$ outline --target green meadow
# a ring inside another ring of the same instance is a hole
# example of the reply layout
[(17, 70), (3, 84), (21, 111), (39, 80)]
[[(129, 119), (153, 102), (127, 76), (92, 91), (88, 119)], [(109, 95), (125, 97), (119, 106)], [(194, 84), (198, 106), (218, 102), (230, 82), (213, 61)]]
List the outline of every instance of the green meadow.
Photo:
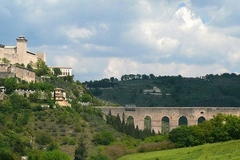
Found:
[(237, 141), (231, 141), (219, 143), (201, 145), (201, 146), (192, 147), (184, 148), (159, 151), (142, 153), (127, 155), (119, 158), (118, 160), (223, 160), (232, 159), (230, 160), (236, 159), (240, 159), (240, 140), (235, 140)]

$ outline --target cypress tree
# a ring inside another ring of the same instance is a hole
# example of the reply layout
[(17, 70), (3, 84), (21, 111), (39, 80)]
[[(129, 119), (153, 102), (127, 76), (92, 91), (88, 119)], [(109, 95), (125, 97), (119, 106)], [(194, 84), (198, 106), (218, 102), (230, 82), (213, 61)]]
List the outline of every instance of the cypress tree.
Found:
[(77, 148), (75, 150), (75, 155), (74, 160), (83, 160), (87, 159), (88, 156), (86, 144), (85, 144), (83, 136), (81, 136), (79, 140), (79, 142)]

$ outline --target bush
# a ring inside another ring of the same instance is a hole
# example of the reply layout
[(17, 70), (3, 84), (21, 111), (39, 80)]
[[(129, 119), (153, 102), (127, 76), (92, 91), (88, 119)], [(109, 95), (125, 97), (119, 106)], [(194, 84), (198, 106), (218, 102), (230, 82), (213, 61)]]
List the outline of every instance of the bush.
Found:
[(95, 144), (96, 145), (100, 144), (101, 145), (108, 145), (115, 140), (114, 139), (114, 138), (112, 133), (110, 132), (98, 132), (100, 133), (96, 133), (93, 137), (93, 140), (92, 140)]
[(51, 151), (59, 149), (59, 145), (57, 143), (53, 142), (52, 142), (48, 145), (47, 150), (47, 151)]
[(73, 138), (69, 140), (68, 144), (71, 145), (76, 145), (76, 140), (77, 139)]
[(68, 144), (69, 140), (69, 138), (67, 137), (63, 137), (61, 141), (63, 142), (60, 144), (64, 145)]
[(146, 152), (157, 151), (162, 150), (171, 149), (175, 147), (174, 143), (166, 141), (162, 142), (152, 143), (144, 143), (138, 146), (136, 150), (141, 153)]
[(36, 142), (41, 145), (46, 145), (52, 142), (52, 140), (51, 136), (46, 133), (40, 133), (40, 134), (36, 136)]
[(0, 149), (0, 158), (4, 160), (14, 160), (14, 157), (13, 159), (14, 156), (12, 155), (14, 154), (9, 151), (5, 149)]
[(106, 155), (111, 159), (116, 159), (128, 153), (129, 153), (126, 148), (125, 146), (121, 145), (111, 145), (113, 146), (109, 146), (105, 149), (104, 154)]
[(63, 153), (58, 150), (52, 150), (54, 151), (43, 152), (40, 157), (39, 160), (70, 160), (70, 159), (67, 154)]
[(174, 143), (176, 143), (178, 147), (185, 147), (194, 146), (195, 142), (195, 139), (193, 131), (190, 127), (186, 126), (182, 126), (178, 127), (172, 130), (169, 134), (169, 140), (173, 142)]

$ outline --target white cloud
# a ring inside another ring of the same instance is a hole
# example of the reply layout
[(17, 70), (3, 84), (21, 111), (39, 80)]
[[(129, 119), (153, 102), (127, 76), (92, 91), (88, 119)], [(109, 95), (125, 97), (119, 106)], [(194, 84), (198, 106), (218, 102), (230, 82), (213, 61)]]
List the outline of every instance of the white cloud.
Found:
[(189, 0), (175, 1), (170, 0), (154, 1), (145, 0), (133, 1), (74, 1), (44, 0), (40, 1), (32, 0), (15, 0), (12, 4), (7, 0), (2, 0), (0, 6), (0, 20), (3, 21), (0, 40), (4, 44), (15, 44), (15, 40), (18, 35), (24, 35), (28, 40), (28, 46), (32, 52), (45, 51), (47, 55), (47, 63), (50, 65), (68, 65), (73, 67), (75, 77), (83, 80), (88, 79), (95, 79), (114, 76), (117, 77), (127, 73), (153, 73), (156, 75), (168, 75), (199, 76), (207, 73), (240, 72), (240, 28), (240, 15), (239, 10), (240, 4), (232, 0), (226, 1), (193, 1)]
[(180, 43), (177, 39), (173, 39), (168, 37), (162, 37), (164, 38), (160, 38), (157, 42), (157, 47), (161, 50), (159, 51), (170, 52), (175, 49), (180, 45)]
[(227, 59), (229, 64), (231, 65), (229, 66), (235, 67), (239, 66), (240, 62), (240, 49), (238, 50), (234, 51), (236, 52), (231, 52), (227, 54), (227, 58), (225, 59)]
[(184, 21), (182, 22), (184, 23), (180, 24), (180, 29), (183, 31), (188, 32), (193, 30), (204, 31), (205, 29), (205, 28), (201, 19), (200, 18), (196, 18), (196, 15), (190, 11), (190, 10), (185, 7), (183, 7), (179, 9), (175, 14), (176, 18)]
[(70, 38), (75, 41), (79, 39), (84, 39), (89, 38), (95, 34), (95, 31), (93, 29), (83, 28), (78, 28), (78, 27), (74, 25), (72, 26), (66, 26), (62, 27), (62, 32), (64, 33)]
[(149, 64), (128, 60), (130, 59), (113, 58), (109, 60), (108, 66), (104, 71), (104, 76), (107, 77), (111, 77), (111, 76), (119, 78), (123, 75), (126, 74), (152, 74), (150, 73), (157, 75), (181, 75), (187, 77), (193, 77), (202, 76), (208, 74), (213, 74), (224, 73), (229, 72), (229, 70), (223, 66), (219, 64), (201, 65), (191, 65), (184, 63), (174, 63), (174, 62), (162, 64), (160, 63), (147, 63)]

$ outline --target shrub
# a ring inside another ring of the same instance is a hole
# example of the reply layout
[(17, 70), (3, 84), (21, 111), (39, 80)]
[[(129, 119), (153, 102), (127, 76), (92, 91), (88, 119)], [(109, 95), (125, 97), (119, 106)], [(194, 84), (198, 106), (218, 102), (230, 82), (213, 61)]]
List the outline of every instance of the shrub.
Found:
[(64, 145), (68, 144), (69, 138), (67, 137), (63, 137), (61, 141), (63, 142), (60, 144)]
[(127, 149), (125, 149), (127, 148), (121, 145), (112, 145), (114, 146), (109, 146), (105, 149), (104, 154), (105, 154), (111, 159), (116, 159), (128, 153)]
[(68, 144), (71, 145), (76, 145), (76, 140), (77, 139), (73, 138), (69, 140)]
[(0, 158), (4, 160), (14, 160), (14, 157), (13, 159), (14, 156), (12, 155), (14, 154), (9, 151), (5, 149), (0, 149)]
[(76, 124), (74, 130), (76, 132), (81, 132), (83, 130), (81, 125), (80, 124)]
[(45, 145), (51, 143), (52, 141), (52, 140), (51, 136), (46, 133), (40, 133), (40, 134), (36, 136), (36, 142), (41, 145)]
[(92, 140), (95, 144), (96, 145), (100, 144), (101, 145), (108, 145), (115, 140), (114, 139), (114, 138), (112, 133), (110, 132), (100, 132), (95, 134), (94, 133), (93, 140)]
[(144, 152), (148, 152), (162, 150), (171, 149), (175, 147), (174, 143), (166, 141), (162, 141), (164, 142), (150, 143), (144, 143), (140, 145), (136, 148), (137, 152), (143, 153)]
[(39, 160), (70, 160), (70, 159), (67, 154), (63, 153), (58, 150), (52, 150), (54, 151), (43, 152), (40, 157)]
[(55, 150), (59, 148), (59, 145), (57, 143), (53, 142), (52, 142), (48, 145), (47, 150), (47, 151), (51, 151)]

